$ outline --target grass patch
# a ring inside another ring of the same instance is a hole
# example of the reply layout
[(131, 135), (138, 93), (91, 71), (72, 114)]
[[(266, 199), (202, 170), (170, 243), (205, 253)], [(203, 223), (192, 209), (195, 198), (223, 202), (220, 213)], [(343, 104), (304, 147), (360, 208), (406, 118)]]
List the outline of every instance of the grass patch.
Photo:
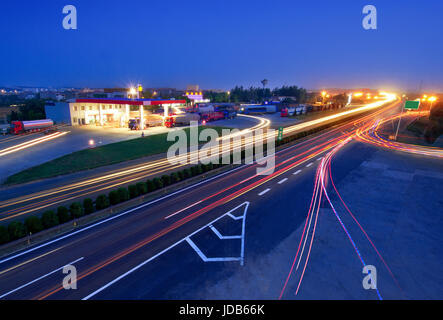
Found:
[[(175, 142), (167, 141), (167, 133), (154, 135), (123, 141), (89, 149), (86, 149), (69, 154), (42, 164), (17, 173), (8, 177), (4, 184), (17, 184), (45, 178), (55, 177), (55, 176), (78, 172), (103, 166), (119, 163), (125, 161), (132, 160), (151, 155), (167, 152), (168, 148)], [(221, 135), (221, 130), (227, 128), (219, 127), (211, 127)], [(189, 138), (189, 127), (182, 130), (184, 130)], [(206, 128), (199, 126), (199, 132)]]
[(407, 126), (407, 130), (411, 132), (416, 136), (418, 137), (423, 136), (429, 121), (428, 117), (420, 117), (415, 120)]

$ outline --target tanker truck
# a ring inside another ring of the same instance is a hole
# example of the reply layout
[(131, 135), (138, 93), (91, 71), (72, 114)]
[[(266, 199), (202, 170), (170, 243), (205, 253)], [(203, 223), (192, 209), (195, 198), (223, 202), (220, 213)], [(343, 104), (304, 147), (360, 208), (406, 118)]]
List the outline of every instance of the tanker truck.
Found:
[(14, 134), (19, 134), (23, 133), (41, 131), (46, 130), (52, 128), (54, 124), (52, 120), (50, 119), (43, 119), (43, 120), (21, 121), (12, 121), (11, 124), (11, 132)]
[(174, 114), (167, 117), (165, 119), (164, 123), (165, 127), (170, 128), (176, 126), (186, 125), (190, 125), (190, 121), (194, 121), (198, 122), (200, 119), (200, 115), (197, 113), (183, 113), (179, 114)]

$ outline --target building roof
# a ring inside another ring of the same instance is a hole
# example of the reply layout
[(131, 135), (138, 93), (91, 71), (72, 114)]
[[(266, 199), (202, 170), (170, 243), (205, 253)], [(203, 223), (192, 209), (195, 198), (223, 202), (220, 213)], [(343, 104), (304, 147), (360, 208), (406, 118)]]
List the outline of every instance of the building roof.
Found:
[(173, 100), (151, 99), (139, 99), (119, 98), (78, 98), (73, 102), (80, 103), (91, 103), (112, 104), (145, 105), (152, 105), (173, 104), (182, 104), (186, 103), (186, 100)]

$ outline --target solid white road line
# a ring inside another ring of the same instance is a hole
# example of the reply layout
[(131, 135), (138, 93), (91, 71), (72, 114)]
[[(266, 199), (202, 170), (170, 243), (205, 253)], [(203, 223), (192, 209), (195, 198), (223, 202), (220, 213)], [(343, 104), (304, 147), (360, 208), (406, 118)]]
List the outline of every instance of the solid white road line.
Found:
[(241, 239), (242, 237), (242, 235), (224, 236), (212, 225), (209, 226), (209, 227), (217, 236), (220, 240), (231, 239)]
[(148, 206), (181, 193), (188, 190), (231, 173), (240, 169), (248, 165), (243, 165), (238, 167), (215, 176), (184, 188), (177, 191), (141, 205), (128, 210), (116, 215), (97, 222), (83, 228), (54, 239), (42, 244), (19, 253), (13, 255), (4, 259), (0, 260), (0, 264), (16, 258), (44, 247), (75, 235), (100, 225), (109, 221), (113, 220), (137, 210)]
[(288, 180), (288, 178), (285, 178), (281, 180), (277, 183), (280, 184), (281, 184)]
[(268, 192), (269, 191), (271, 190), (268, 188), (258, 194), (260, 196), (261, 196)]
[(301, 171), (302, 170), (297, 170), (297, 171), (292, 174), (295, 175), (296, 175), (300, 173)]
[[(141, 263), (118, 277), (101, 287), (82, 299), (83, 300), (87, 300), (104, 290), (125, 277), (160, 256), (166, 252), (170, 250), (179, 244), (183, 243), (185, 241), (189, 243), (187, 239), (191, 237), (207, 227), (222, 219), (224, 216), (228, 215), (232, 216), (231, 212), (232, 212), (245, 205), (246, 203), (243, 216), (237, 217), (239, 219), (243, 219), (242, 231), (243, 233), (241, 252), (241, 257), (244, 257), (244, 243), (245, 221), (246, 213), (250, 203), (247, 201), (232, 209), (228, 212), (215, 219), (192, 233), (186, 237), (178, 241), (160, 252)], [(243, 265), (243, 259), (240, 259), (241, 265)]]
[(23, 288), (32, 284), (52, 274), (61, 270), (67, 265), (71, 265), (84, 259), (84, 257), (82, 257), (69, 263), (61, 267), (46, 274), (27, 283), (16, 288), (2, 295), (0, 295), (0, 299)]
[(185, 239), (188, 243), (194, 250), (204, 262), (222, 262), (237, 261), (241, 261), (242, 259), (242, 257), (225, 257), (209, 258), (204, 254), (192, 240), (189, 237)]
[(202, 202), (202, 200), (199, 201), (193, 204), (178, 211), (170, 215), (169, 215), (163, 219), (169, 219), (169, 218), (174, 216), (181, 212), (182, 212)]

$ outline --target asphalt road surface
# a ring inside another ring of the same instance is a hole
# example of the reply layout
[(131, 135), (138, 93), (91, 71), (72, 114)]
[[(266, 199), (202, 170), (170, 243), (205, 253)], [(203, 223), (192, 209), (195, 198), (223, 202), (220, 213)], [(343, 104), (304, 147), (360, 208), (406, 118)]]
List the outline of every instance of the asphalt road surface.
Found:
[[(193, 297), (197, 289), (226, 278), (240, 268), (246, 268), (254, 258), (268, 253), (304, 223), (310, 205), (317, 167), (327, 152), (355, 133), (356, 129), (376, 116), (368, 116), (363, 120), (350, 122), (280, 151), (276, 155), (275, 170), (268, 175), (256, 175), (257, 164), (242, 166), (167, 196), (155, 200), (42, 244), (0, 259), (0, 298), (7, 299), (155, 299)], [(354, 167), (359, 165), (372, 150), (367, 147), (358, 147), (362, 143), (352, 142), (358, 149), (346, 149), (346, 164), (338, 170), (334, 179), (337, 183)], [(63, 267), (68, 264), (77, 267), (77, 288), (68, 290), (63, 288)], [(394, 104), (389, 108), (383, 108), (383, 115), (398, 112), (398, 104)], [(280, 285), (282, 285), (289, 266), (285, 265), (277, 273), (282, 276)], [(257, 277), (256, 282), (266, 281)]]

